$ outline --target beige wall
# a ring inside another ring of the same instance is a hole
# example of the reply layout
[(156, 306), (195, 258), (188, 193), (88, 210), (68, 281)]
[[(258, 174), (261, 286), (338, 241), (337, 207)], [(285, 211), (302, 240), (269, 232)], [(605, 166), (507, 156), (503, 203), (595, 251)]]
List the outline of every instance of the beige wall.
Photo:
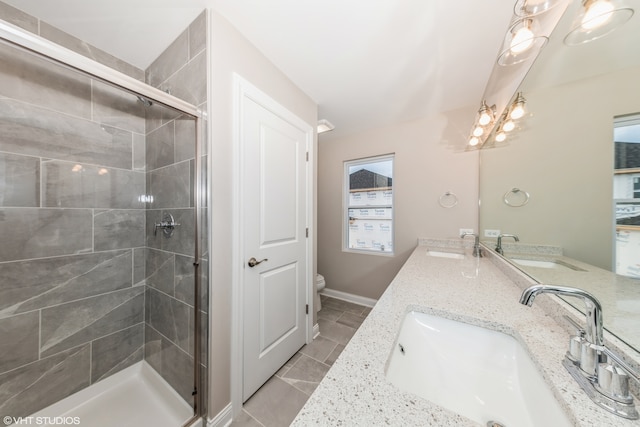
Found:
[[(330, 133), (319, 135), (318, 186), (318, 272), (324, 275), (329, 289), (375, 299), (381, 295), (416, 245), (418, 237), (458, 238), (460, 228), (477, 228), (478, 170), (478, 152), (463, 152), (473, 116), (473, 109), (467, 109), (368, 131), (345, 137), (332, 137)], [(395, 253), (393, 257), (378, 255), (343, 252), (343, 161), (390, 153), (395, 153), (394, 175), (395, 229)], [(438, 204), (439, 197), (447, 191), (455, 193), (459, 199), (458, 205), (446, 210)]]
[[(613, 214), (612, 199), (614, 147), (612, 141), (614, 116), (639, 112), (638, 95), (640, 91), (639, 67), (526, 94), (528, 111), (534, 114), (523, 122), (524, 128), (516, 133), (507, 147), (483, 150), (481, 156), (481, 228), (499, 229), (504, 233), (513, 233), (519, 235), (521, 243), (557, 245), (563, 248), (565, 255), (605, 269), (611, 269), (613, 237)], [(530, 202), (522, 208), (507, 207), (502, 201), (504, 193), (515, 186), (530, 193)]]
[(225, 19), (215, 12), (210, 11), (210, 37), (211, 43), (210, 60), (211, 83), (210, 87), (211, 161), (212, 184), (210, 205), (212, 214), (211, 233), (211, 308), (210, 313), (211, 336), (209, 416), (213, 417), (225, 408), (231, 401), (231, 357), (232, 281), (233, 277), (232, 250), (237, 236), (233, 235), (232, 225), (233, 191), (233, 148), (232, 144), (233, 102), (233, 72), (238, 74), (315, 128), (317, 120), (317, 105), (303, 93), (281, 72), (231, 26)]

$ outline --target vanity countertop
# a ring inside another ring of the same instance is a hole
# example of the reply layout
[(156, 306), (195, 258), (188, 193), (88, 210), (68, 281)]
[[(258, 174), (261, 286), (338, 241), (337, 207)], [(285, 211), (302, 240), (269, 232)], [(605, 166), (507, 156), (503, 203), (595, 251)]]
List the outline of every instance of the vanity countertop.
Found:
[[(490, 328), (512, 335), (525, 346), (573, 423), (578, 426), (640, 426), (640, 421), (629, 421), (608, 413), (593, 404), (561, 364), (568, 345), (569, 333), (541, 307), (545, 304), (554, 304), (548, 295), (540, 295), (531, 308), (518, 303), (521, 290), (498, 266), (499, 259), (492, 257), (472, 258), (470, 248), (462, 248), (460, 241), (422, 240), (374, 307), (371, 312), (295, 419), (292, 426), (320, 425), (325, 426), (479, 426), (475, 422), (412, 394), (404, 392), (385, 379), (385, 366), (405, 314), (409, 311), (419, 311)], [(463, 260), (428, 256), (428, 248), (441, 250), (448, 245), (447, 250), (466, 252)]]

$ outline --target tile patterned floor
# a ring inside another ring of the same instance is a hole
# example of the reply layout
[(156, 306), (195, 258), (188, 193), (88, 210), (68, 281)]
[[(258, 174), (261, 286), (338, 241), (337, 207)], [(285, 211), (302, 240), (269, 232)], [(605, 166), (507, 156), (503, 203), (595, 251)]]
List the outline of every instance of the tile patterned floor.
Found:
[(290, 424), (344, 348), (371, 310), (370, 308), (321, 295), (321, 309), (318, 314), (318, 320), (320, 335), (311, 343), (302, 348), (244, 404), (242, 413), (230, 426), (235, 427), (284, 427)]

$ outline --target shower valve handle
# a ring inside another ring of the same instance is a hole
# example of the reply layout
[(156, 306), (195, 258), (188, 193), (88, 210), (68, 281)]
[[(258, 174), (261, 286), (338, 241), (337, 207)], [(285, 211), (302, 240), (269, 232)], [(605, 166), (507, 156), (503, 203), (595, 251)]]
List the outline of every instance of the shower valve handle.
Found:
[(159, 223), (154, 223), (154, 236), (156, 235), (158, 228), (162, 229), (165, 236), (170, 237), (173, 233), (175, 227), (182, 224), (175, 222), (174, 218), (170, 213), (165, 213), (163, 220)]

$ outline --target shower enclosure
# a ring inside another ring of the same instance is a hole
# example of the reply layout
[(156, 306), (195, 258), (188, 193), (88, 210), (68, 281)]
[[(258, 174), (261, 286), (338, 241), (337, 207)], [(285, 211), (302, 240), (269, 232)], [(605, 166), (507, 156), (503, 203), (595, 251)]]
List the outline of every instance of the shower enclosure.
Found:
[(203, 415), (206, 389), (207, 245), (205, 229), (206, 159), (203, 141), (204, 119), (199, 109), (164, 92), (0, 21), (0, 250), (0, 412), (4, 425), (19, 424), (29, 416), (70, 417), (85, 426), (124, 425), (117, 417), (140, 421), (139, 425), (189, 425)]

